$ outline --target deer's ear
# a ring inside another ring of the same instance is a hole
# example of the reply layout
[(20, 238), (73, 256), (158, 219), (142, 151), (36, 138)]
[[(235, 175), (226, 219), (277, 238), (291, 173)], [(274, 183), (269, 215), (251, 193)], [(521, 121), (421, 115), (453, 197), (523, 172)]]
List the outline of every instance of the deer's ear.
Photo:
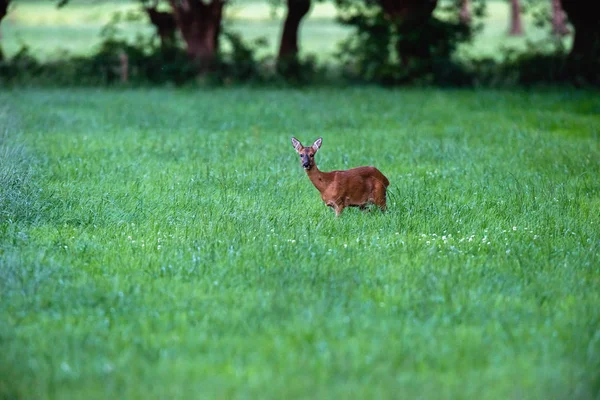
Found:
[(301, 152), (300, 151), (303, 147), (303, 145), (294, 137), (292, 137), (291, 140), (294, 147), (297, 152)]
[(312, 146), (315, 151), (316, 151), (321, 147), (322, 143), (322, 138), (318, 138), (314, 143)]

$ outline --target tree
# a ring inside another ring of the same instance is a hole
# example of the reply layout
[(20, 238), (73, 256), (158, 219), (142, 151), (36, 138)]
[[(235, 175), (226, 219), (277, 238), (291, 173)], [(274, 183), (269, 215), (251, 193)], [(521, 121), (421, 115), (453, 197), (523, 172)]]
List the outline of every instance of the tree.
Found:
[(300, 23), (309, 11), (311, 6), (311, 0), (287, 0), (287, 12), (283, 27), (278, 56), (278, 66), (280, 69), (284, 69), (291, 63), (296, 63), (299, 49), (298, 38)]
[(160, 40), (161, 46), (163, 48), (174, 45), (175, 41), (175, 35), (177, 28), (177, 24), (174, 15), (171, 13), (158, 10), (158, 0), (156, 0), (150, 5), (146, 5), (144, 0), (143, 3), (143, 7), (153, 26), (155, 27)]
[(437, 5), (437, 0), (336, 0), (338, 8), (338, 19), (344, 24), (355, 28), (355, 33), (342, 43), (338, 56), (342, 63), (344, 73), (350, 76), (383, 83), (387, 85), (414, 82), (463, 82), (466, 77), (463, 69), (453, 56), (458, 45), (469, 41), (472, 37), (473, 27), (479, 24), (462, 24), (459, 15), (460, 9), (459, 0), (443, 5), (443, 12), (448, 11), (447, 18), (439, 18), (432, 13)]
[(218, 51), (218, 43), (221, 30), (222, 17), (225, 0), (211, 0), (205, 3), (203, 0), (168, 0), (171, 6), (180, 32), (186, 44), (186, 50), (188, 54), (196, 64), (201, 73), (207, 72), (215, 62)]
[(459, 18), (461, 23), (466, 24), (470, 24), (471, 22), (471, 9), (470, 0), (461, 0), (460, 7)]
[(8, 5), (9, 7), (10, 0), (0, 0), (0, 23), (6, 15), (8, 10)]
[(427, 59), (430, 55), (431, 46), (419, 40), (413, 40), (418, 36), (424, 37), (425, 31), (429, 25), (433, 12), (437, 5), (437, 0), (381, 0), (381, 6), (386, 16), (392, 23), (401, 37), (407, 40), (397, 40), (397, 51), (401, 58), (402, 64), (406, 66), (412, 61), (418, 59)]
[(598, 14), (596, 8), (595, 2), (584, 0), (563, 0), (562, 5), (574, 29), (574, 35), (573, 46), (570, 53), (571, 60), (577, 62), (589, 63), (598, 67), (600, 56), (600, 24), (598, 21)]
[(515, 36), (519, 36), (523, 35), (523, 30), (521, 16), (521, 9), (519, 0), (511, 0), (510, 6), (511, 12), (511, 22), (509, 32), (510, 35)]
[(561, 0), (551, 0), (552, 8), (552, 33), (559, 36), (563, 36), (568, 35), (569, 31), (566, 25), (566, 16), (561, 4)]
[[(0, 0), (0, 26), (3, 19), (6, 15), (8, 11), (8, 7), (10, 2), (10, 0)], [(3, 55), (2, 48), (0, 47), (0, 60), (3, 60), (4, 56)], [(0, 37), (0, 44), (1, 46), (1, 36)], [(1, 31), (0, 34), (1, 35)]]

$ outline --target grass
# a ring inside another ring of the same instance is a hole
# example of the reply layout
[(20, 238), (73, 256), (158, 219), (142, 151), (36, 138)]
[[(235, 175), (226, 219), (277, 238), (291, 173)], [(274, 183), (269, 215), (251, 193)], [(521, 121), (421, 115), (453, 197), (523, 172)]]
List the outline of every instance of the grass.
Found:
[[(90, 3), (74, 0), (62, 9), (57, 9), (54, 2), (19, 2), (12, 8), (2, 25), (2, 44), (5, 54), (10, 57), (27, 45), (34, 54), (43, 58), (60, 58), (64, 51), (74, 54), (83, 55), (92, 53), (101, 41), (100, 32), (116, 12), (125, 14), (139, 10), (138, 2), (126, 1), (114, 1)], [(528, 42), (538, 42), (547, 36), (547, 28), (540, 28), (534, 25), (533, 18), (528, 14), (524, 16), (525, 35), (521, 37), (511, 37), (507, 35), (509, 20), (509, 4), (504, 1), (488, 1), (484, 29), (474, 42), (461, 48), (460, 53), (464, 57), (484, 56), (502, 59), (504, 49), (525, 50)], [(241, 32), (244, 39), (251, 41), (261, 38), (267, 39), (268, 45), (259, 51), (259, 55), (275, 55), (277, 50), (284, 11), (282, 7), (274, 9), (266, 2), (246, 0), (233, 3), (226, 8), (228, 25), (234, 30)], [(308, 17), (303, 23), (300, 33), (301, 50), (305, 54), (316, 55), (319, 60), (330, 60), (338, 50), (338, 44), (350, 34), (351, 30), (335, 22), (336, 10), (332, 3), (315, 3)], [(146, 36), (152, 34), (152, 29), (142, 22), (120, 23), (122, 35), (132, 40), (138, 35)], [(565, 38), (565, 46), (570, 46), (571, 38)]]
[[(546, 91), (532, 92), (351, 89), (296, 91), (237, 89), (196, 91), (154, 90), (13, 90), (0, 93), (0, 399), (51, 398), (369, 398), (594, 399), (600, 394), (600, 178), (600, 102), (596, 93)], [(374, 164), (392, 181), (388, 213), (346, 210), (338, 220), (324, 205), (302, 170), (290, 141), (292, 134), (304, 142), (324, 137), (317, 161), (322, 171)]]

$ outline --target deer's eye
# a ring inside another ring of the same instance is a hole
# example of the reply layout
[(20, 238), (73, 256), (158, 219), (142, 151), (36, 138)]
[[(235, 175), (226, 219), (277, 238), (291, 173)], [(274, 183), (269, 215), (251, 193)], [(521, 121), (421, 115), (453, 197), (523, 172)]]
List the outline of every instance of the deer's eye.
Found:
[(313, 158), (314, 158), (314, 154), (311, 154), (310, 157)]

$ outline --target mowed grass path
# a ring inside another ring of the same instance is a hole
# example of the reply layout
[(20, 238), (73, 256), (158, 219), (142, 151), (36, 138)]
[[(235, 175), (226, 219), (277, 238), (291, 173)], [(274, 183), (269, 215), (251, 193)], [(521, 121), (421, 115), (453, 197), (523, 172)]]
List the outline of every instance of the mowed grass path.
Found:
[[(353, 89), (339, 90), (28, 90), (0, 92), (0, 392), (0, 398), (140, 398), (257, 398), (596, 399), (600, 390), (600, 148), (600, 99), (596, 93), (545, 91), (523, 92)], [(307, 179), (289, 140), (293, 134), (307, 145), (321, 135), (324, 140), (316, 161), (323, 171), (375, 164), (392, 181), (388, 213), (347, 210), (337, 220)]]

